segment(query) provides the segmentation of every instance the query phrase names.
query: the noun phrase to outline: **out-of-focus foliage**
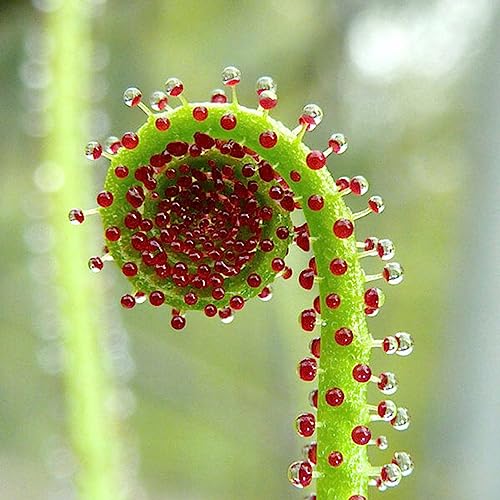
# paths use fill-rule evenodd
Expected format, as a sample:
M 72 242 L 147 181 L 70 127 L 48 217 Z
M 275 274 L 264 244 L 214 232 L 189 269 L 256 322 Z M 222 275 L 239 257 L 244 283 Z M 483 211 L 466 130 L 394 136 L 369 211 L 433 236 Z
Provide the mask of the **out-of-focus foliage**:
M 481 117 L 492 109 L 494 86 L 486 84 L 498 69 L 498 3 L 486 0 L 463 0 L 346 2 L 321 0 L 298 2 L 159 1 L 133 2 L 87 0 L 93 15 L 95 56 L 81 71 L 93 73 L 93 126 L 88 138 L 122 133 L 139 125 L 143 117 L 121 105 L 121 90 L 134 83 L 148 94 L 173 75 L 183 78 L 190 99 L 203 100 L 220 84 L 220 69 L 230 63 L 242 68 L 240 101 L 254 104 L 254 80 L 268 72 L 278 81 L 280 102 L 273 115 L 292 125 L 304 103 L 316 102 L 326 111 L 322 125 L 306 139 L 315 147 L 324 144 L 331 131 L 343 131 L 350 139 L 350 151 L 330 164 L 336 175 L 364 174 L 370 181 L 373 193 L 383 194 L 387 207 L 384 215 L 359 224 L 360 234 L 387 236 L 394 240 L 407 273 L 404 285 L 387 291 L 386 305 L 378 317 L 369 321 L 375 337 L 405 328 L 417 341 L 415 355 L 405 360 L 375 356 L 375 370 L 392 369 L 400 376 L 399 402 L 410 407 L 414 425 L 402 435 L 380 426 L 375 429 L 388 435 L 391 448 L 411 451 L 418 471 L 395 491 L 385 494 L 387 499 L 472 498 L 461 480 L 468 461 L 454 461 L 453 454 L 473 455 L 476 443 L 466 438 L 468 448 L 448 447 L 449 439 L 461 439 L 457 427 L 464 417 L 446 410 L 462 399 L 460 378 L 447 378 L 448 368 L 460 363 L 466 373 L 480 368 L 481 361 L 457 348 L 458 361 L 447 354 L 451 343 L 462 343 L 460 326 L 451 319 L 464 304 L 455 288 L 457 274 L 484 269 L 470 260 L 466 207 L 481 198 L 472 181 L 479 179 L 488 189 L 499 189 L 482 175 L 491 163 L 474 141 L 479 137 L 499 141 Z M 286 468 L 303 446 L 291 427 L 294 416 L 307 407 L 308 387 L 296 380 L 295 363 L 303 356 L 309 339 L 299 332 L 295 318 L 309 298 L 295 284 L 277 282 L 271 303 L 252 302 L 229 327 L 192 313 L 185 332 L 170 332 L 168 310 L 142 307 L 123 314 L 116 305 L 128 284 L 111 265 L 95 280 L 105 287 L 109 326 L 108 342 L 120 396 L 115 406 L 127 437 L 129 488 L 133 499 L 271 499 L 302 498 L 286 483 Z M 0 4 L 0 67 L 2 179 L 1 254 L 3 263 L 0 368 L 0 481 L 2 497 L 14 500 L 71 499 L 75 467 L 65 439 L 58 336 L 58 311 L 53 300 L 57 262 L 51 259 L 52 235 L 42 199 L 65 185 L 58 166 L 40 165 L 39 152 L 43 135 L 44 91 L 52 79 L 43 63 L 56 48 L 43 26 L 43 11 L 56 8 L 60 0 L 33 0 L 33 5 L 13 2 Z M 464 408 L 481 425 L 483 413 L 490 412 L 487 393 L 474 409 Z M 500 465 L 499 457 L 480 456 L 485 470 L 492 471 Z M 88 165 L 95 170 L 95 190 L 99 189 L 106 165 Z M 75 206 L 92 204 L 93 193 L 82 193 Z M 390 451 L 371 454 L 376 465 L 390 457 Z M 307 257 L 294 250 L 295 266 L 305 265 Z M 94 237 L 95 219 L 79 229 Z M 60 159 L 60 166 L 67 177 L 74 167 Z M 476 492 L 492 499 L 496 488 Z M 498 349 L 498 339 L 491 338 L 492 347 Z M 96 254 L 102 242 L 95 240 Z

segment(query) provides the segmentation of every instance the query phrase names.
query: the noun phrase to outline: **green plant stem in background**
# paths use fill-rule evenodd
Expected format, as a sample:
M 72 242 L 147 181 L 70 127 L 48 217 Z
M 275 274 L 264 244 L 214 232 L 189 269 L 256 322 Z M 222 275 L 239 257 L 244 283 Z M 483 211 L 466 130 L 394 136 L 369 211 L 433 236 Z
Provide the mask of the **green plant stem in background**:
M 57 10 L 48 17 L 48 31 L 55 48 L 52 61 L 52 81 L 47 98 L 51 104 L 48 111 L 48 117 L 53 125 L 44 147 L 44 158 L 59 165 L 64 172 L 64 186 L 50 197 L 51 216 L 57 239 L 54 252 L 57 264 L 57 274 L 55 278 L 61 304 L 61 334 L 64 357 L 64 375 L 67 399 L 67 423 L 78 464 L 77 481 L 80 500 L 105 500 L 121 498 L 118 478 L 119 452 L 116 428 L 109 411 L 113 396 L 103 339 L 105 328 L 101 321 L 99 286 L 86 268 L 86 260 L 96 249 L 90 250 L 91 241 L 81 228 L 75 228 L 68 223 L 66 214 L 76 201 L 85 199 L 92 190 L 90 172 L 82 163 L 83 132 L 86 124 L 85 102 L 88 96 L 90 55 L 91 47 L 87 3 L 80 0 L 65 0 Z

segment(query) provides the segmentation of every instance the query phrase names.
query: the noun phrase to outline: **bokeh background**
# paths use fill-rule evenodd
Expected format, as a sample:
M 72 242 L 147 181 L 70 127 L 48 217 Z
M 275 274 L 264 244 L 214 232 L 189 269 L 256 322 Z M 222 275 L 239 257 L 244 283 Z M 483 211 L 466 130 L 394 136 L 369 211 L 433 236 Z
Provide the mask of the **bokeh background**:
M 329 164 L 335 175 L 366 175 L 373 193 L 383 194 L 387 207 L 384 215 L 359 224 L 361 235 L 388 235 L 397 245 L 398 260 L 406 267 L 405 283 L 387 291 L 386 305 L 369 326 L 377 338 L 404 328 L 417 340 L 414 354 L 406 360 L 374 355 L 375 370 L 391 369 L 399 375 L 400 390 L 394 399 L 411 409 L 413 421 L 409 431 L 400 434 L 377 423 L 374 429 L 389 435 L 390 450 L 371 454 L 375 465 L 389 459 L 394 448 L 411 451 L 418 470 L 395 490 L 383 494 L 389 499 L 492 499 L 500 497 L 500 452 L 496 442 L 500 412 L 500 349 L 498 312 L 500 227 L 499 209 L 500 4 L 497 0 L 239 1 L 82 0 L 91 14 L 92 59 L 81 68 L 82 78 L 91 78 L 89 126 L 82 132 L 82 141 L 120 134 L 141 124 L 140 111 L 129 111 L 121 102 L 121 92 L 133 83 L 148 94 L 172 75 L 184 79 L 188 97 L 202 101 L 220 82 L 220 70 L 229 63 L 241 67 L 240 101 L 254 104 L 254 80 L 269 73 L 278 81 L 280 102 L 274 116 L 292 126 L 304 104 L 315 101 L 326 111 L 322 125 L 306 139 L 311 146 L 322 147 L 331 131 L 343 131 L 350 140 L 349 152 Z M 124 489 L 133 500 L 303 499 L 286 481 L 287 465 L 299 456 L 302 443 L 295 435 L 291 423 L 298 412 L 307 408 L 308 387 L 296 380 L 295 364 L 306 352 L 308 340 L 298 329 L 295 316 L 310 298 L 294 282 L 277 282 L 270 303 L 251 302 L 230 326 L 191 313 L 183 333 L 171 333 L 168 310 L 140 307 L 122 313 L 117 300 L 129 287 L 112 265 L 92 279 L 97 294 L 102 292 L 102 349 L 107 353 L 117 395 L 110 405 L 124 440 Z M 53 206 L 48 201 L 63 189 L 73 169 L 86 169 L 96 189 L 80 193 L 73 206 L 90 206 L 105 174 L 105 164 L 68 164 L 63 156 L 50 165 L 44 159 L 44 145 L 52 136 L 51 109 L 64 104 L 47 98 L 54 83 L 50 60 L 66 47 L 54 45 L 46 20 L 64 0 L 3 1 L 0 5 L 1 284 L 0 413 L 0 498 L 8 500 L 69 500 L 75 498 L 74 480 L 78 467 L 67 440 L 58 290 L 65 285 L 57 272 L 58 223 L 72 206 Z M 81 228 L 97 254 L 101 246 L 99 220 L 92 220 Z M 309 258 L 295 250 L 290 258 L 298 269 Z

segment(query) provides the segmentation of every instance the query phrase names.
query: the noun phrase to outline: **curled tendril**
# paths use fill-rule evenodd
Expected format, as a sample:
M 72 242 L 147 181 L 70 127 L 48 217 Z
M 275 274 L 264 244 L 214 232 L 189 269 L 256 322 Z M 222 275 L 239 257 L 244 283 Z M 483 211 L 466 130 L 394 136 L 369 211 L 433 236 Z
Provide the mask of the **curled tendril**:
M 251 297 L 270 298 L 270 284 L 278 277 L 290 278 L 292 270 L 284 263 L 291 243 L 295 242 L 302 250 L 315 252 L 307 268 L 298 274 L 299 284 L 308 291 L 320 287 L 311 308 L 300 312 L 299 323 L 305 332 L 311 333 L 321 324 L 321 337 L 311 338 L 310 355 L 298 363 L 298 376 L 307 383 L 318 379 L 318 388 L 311 392 L 312 410 L 301 413 L 294 422 L 299 436 L 317 438 L 304 448 L 304 459 L 291 464 L 288 479 L 298 488 L 308 487 L 316 478 L 317 493 L 307 498 L 350 500 L 365 500 L 369 485 L 382 489 L 395 486 L 414 469 L 412 461 L 406 452 L 396 452 L 391 462 L 379 467 L 370 466 L 367 455 L 367 445 L 388 448 L 385 436 L 373 437 L 369 422 L 387 421 L 398 431 L 409 427 L 409 412 L 386 399 L 375 405 L 366 403 L 367 383 L 375 383 L 383 394 L 391 395 L 398 389 L 395 375 L 387 371 L 375 377 L 369 364 L 371 348 L 381 348 L 388 354 L 408 355 L 414 346 L 410 335 L 403 331 L 376 341 L 368 331 L 366 316 L 375 316 L 384 302 L 383 291 L 365 284 L 382 278 L 391 285 L 401 283 L 404 273 L 399 263 L 387 262 L 379 274 L 365 275 L 360 259 L 373 256 L 389 261 L 395 253 L 391 240 L 372 237 L 356 242 L 357 219 L 385 210 L 381 197 L 372 195 L 365 210 L 353 214 L 343 201 L 346 194 L 365 195 L 369 186 L 363 176 L 333 178 L 326 168 L 327 158 L 343 153 L 347 148 L 346 138 L 338 132 L 331 135 L 324 151 L 310 150 L 303 142 L 304 135 L 321 123 L 323 111 L 315 104 L 305 106 L 293 131 L 268 115 L 278 102 L 276 85 L 270 77 L 261 77 L 257 82 L 258 109 L 240 106 L 235 95 L 241 72 L 232 66 L 223 71 L 223 83 L 232 91 L 232 103 L 221 88 L 214 91 L 210 102 L 190 103 L 185 99 L 183 81 L 171 77 L 165 84 L 165 91 L 153 92 L 150 109 L 142 101 L 142 92 L 133 86 L 124 92 L 125 105 L 141 108 L 148 117 L 138 131 L 107 139 L 104 147 L 94 140 L 87 145 L 86 154 L 89 159 L 108 158 L 111 162 L 103 191 L 97 195 L 98 209 L 70 211 L 70 221 L 81 224 L 87 215 L 99 212 L 103 221 L 106 246 L 104 255 L 90 258 L 89 266 L 94 272 L 102 269 L 105 260 L 114 260 L 132 284 L 133 293 L 122 296 L 121 303 L 127 309 L 147 299 L 155 306 L 166 304 L 173 308 L 172 325 L 176 330 L 185 327 L 185 311 L 196 309 L 229 322 Z M 295 228 L 290 214 L 302 209 L 307 223 Z M 177 99 L 181 105 L 171 108 L 170 99 Z

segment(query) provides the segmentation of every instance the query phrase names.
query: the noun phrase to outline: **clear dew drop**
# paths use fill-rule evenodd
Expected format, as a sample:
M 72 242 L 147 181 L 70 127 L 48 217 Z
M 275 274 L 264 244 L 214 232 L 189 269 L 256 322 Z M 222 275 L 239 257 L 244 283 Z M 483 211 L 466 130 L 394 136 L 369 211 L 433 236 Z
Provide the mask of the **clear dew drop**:
M 289 466 L 288 473 L 288 478 L 291 484 L 295 487 L 299 489 L 303 489 L 309 485 L 312 479 L 312 467 L 310 463 L 305 461 L 298 461 L 293 463 Z
M 381 472 L 381 478 L 384 485 L 388 487 L 393 487 L 397 486 L 400 482 L 402 477 L 402 473 L 399 467 L 395 463 L 391 463 L 383 466 Z
M 102 153 L 102 147 L 99 142 L 95 141 L 92 141 L 88 142 L 85 148 L 85 155 L 87 159 L 92 160 L 96 160 L 101 157 Z
M 385 209 L 385 205 L 383 200 L 382 197 L 378 196 L 379 195 L 375 195 L 371 197 L 370 198 L 368 202 L 369 207 L 374 213 L 378 214 L 382 213 Z
M 377 486 L 378 491 L 383 492 L 387 490 L 387 487 L 383 482 L 381 478 L 379 478 L 376 486 Z
M 275 82 L 272 77 L 268 76 L 263 76 L 259 78 L 258 77 L 256 84 L 256 92 L 259 96 L 262 92 L 267 91 L 271 91 L 275 93 L 277 92 L 277 86 Z
M 396 353 L 399 346 L 398 340 L 397 340 L 395 336 L 388 336 L 383 339 L 382 346 L 385 353 L 391 355 Z
M 233 322 L 235 317 L 233 313 L 231 312 L 230 314 L 223 316 L 225 317 L 220 317 L 220 321 L 224 324 L 229 324 Z
M 348 143 L 346 138 L 343 134 L 339 133 L 333 133 L 330 137 L 328 141 L 328 145 L 332 150 L 334 154 L 339 155 L 344 153 L 348 148 Z
M 367 192 L 369 188 L 369 184 L 367 180 L 364 176 L 358 175 L 351 178 L 350 185 L 351 190 L 354 194 L 358 196 L 362 196 L 367 193 Z
M 116 154 L 121 146 L 121 143 L 119 138 L 115 136 L 109 136 L 104 142 L 104 151 L 109 154 L 113 155 Z
M 260 93 L 259 96 L 258 101 L 259 99 L 259 105 L 264 109 L 268 110 L 272 109 L 277 105 L 278 99 L 278 98 L 275 92 L 270 90 L 265 90 Z
M 377 438 L 376 439 L 376 445 L 378 449 L 383 451 L 387 449 L 388 447 L 388 440 L 386 436 L 385 436 L 382 435 Z
M 212 91 L 211 96 L 211 102 L 220 103 L 226 103 L 227 101 L 227 97 L 225 92 L 224 89 L 217 88 Z
M 89 259 L 88 263 L 88 267 L 92 272 L 96 273 L 100 272 L 103 268 L 103 262 L 101 258 L 97 256 L 94 256 Z
M 389 421 L 393 419 L 397 411 L 397 407 L 395 403 L 391 400 L 386 400 L 380 402 L 378 406 L 378 413 L 381 418 L 385 421 Z
M 222 81 L 224 85 L 232 86 L 236 85 L 240 83 L 241 77 L 241 71 L 237 68 L 233 66 L 229 66 L 224 68 L 222 72 Z
M 126 106 L 130 107 L 134 107 L 138 105 L 141 101 L 142 97 L 142 93 L 139 88 L 133 87 L 128 87 L 124 92 L 123 97 L 123 101 Z
M 395 262 L 392 262 L 385 265 L 383 272 L 383 276 L 387 283 L 391 285 L 395 285 L 399 284 L 403 281 L 404 277 L 404 271 L 401 265 Z
M 378 254 L 381 259 L 385 261 L 390 260 L 394 257 L 395 253 L 395 247 L 392 241 L 388 239 L 380 239 L 377 244 L 376 248 Z
M 398 386 L 397 378 L 394 373 L 390 372 L 383 372 L 379 377 L 381 381 L 377 384 L 379 389 L 383 394 L 388 395 L 392 395 L 397 392 Z
M 85 218 L 83 211 L 80 209 L 71 209 L 68 214 L 68 218 L 69 222 L 73 225 L 80 225 L 84 222 Z
M 164 111 L 168 103 L 168 97 L 166 93 L 162 91 L 154 91 L 151 96 L 150 99 L 150 105 L 153 110 L 157 112 Z
M 414 344 L 413 340 L 410 334 L 406 332 L 399 332 L 394 335 L 398 342 L 398 348 L 396 352 L 399 356 L 408 356 L 413 352 Z
M 183 92 L 184 88 L 183 82 L 179 79 L 174 77 L 168 79 L 165 83 L 165 92 L 170 96 L 177 96 L 181 94 Z
M 407 408 L 401 407 L 397 409 L 396 416 L 391 420 L 391 424 L 394 429 L 399 431 L 403 431 L 409 428 L 411 422 L 411 418 L 409 412 Z
M 261 301 L 266 302 L 270 301 L 272 299 L 273 295 L 272 289 L 271 286 L 266 286 L 258 295 L 258 297 Z
M 310 131 L 314 130 L 321 122 L 323 118 L 323 111 L 318 105 L 314 104 L 307 104 L 303 109 L 302 113 L 299 119 L 299 122 L 301 125 L 306 124 L 307 126 L 307 130 Z
M 408 453 L 404 452 L 395 452 L 393 456 L 392 462 L 396 464 L 400 469 L 403 477 L 410 476 L 414 469 L 414 465 L 413 461 L 411 457 Z

